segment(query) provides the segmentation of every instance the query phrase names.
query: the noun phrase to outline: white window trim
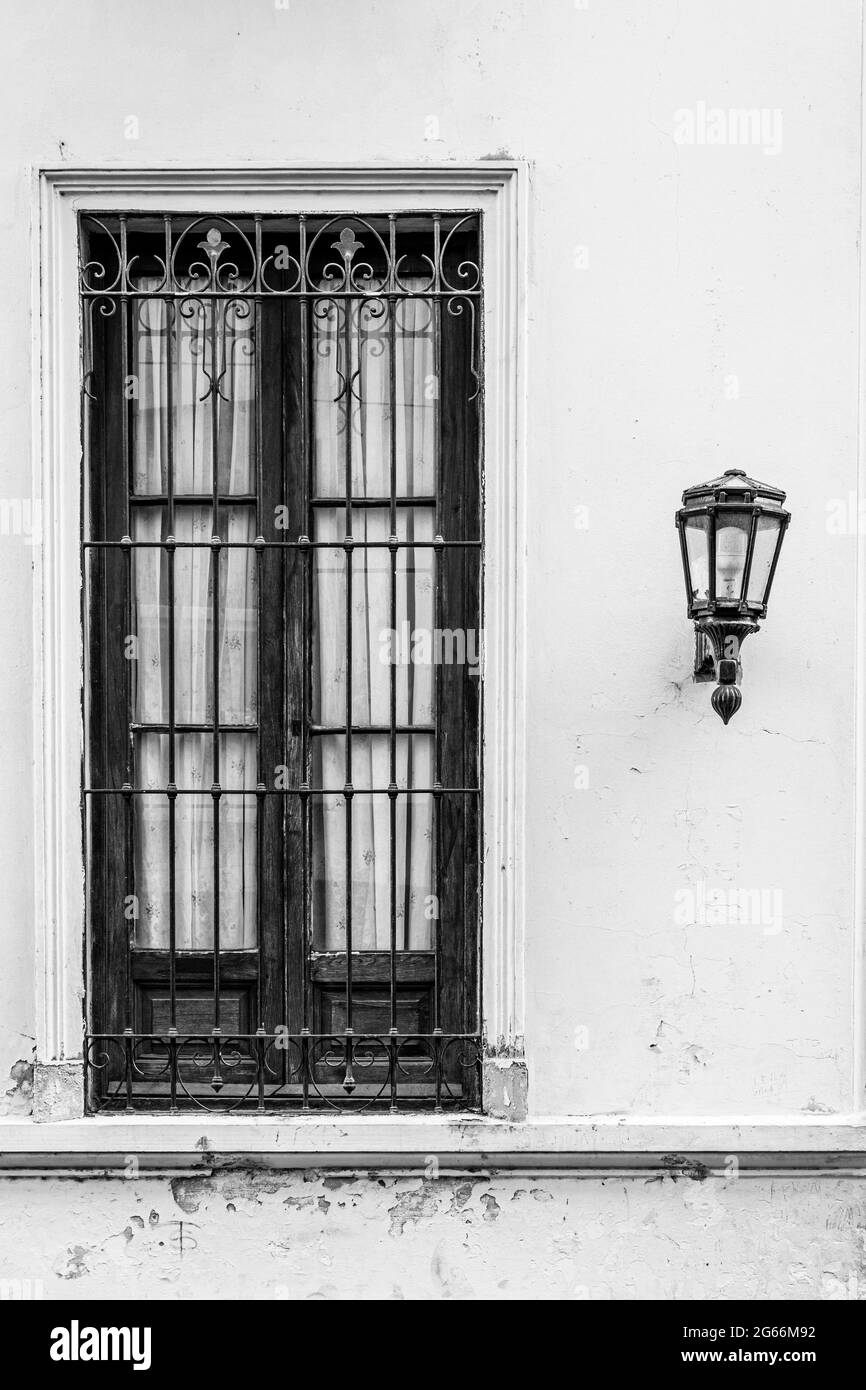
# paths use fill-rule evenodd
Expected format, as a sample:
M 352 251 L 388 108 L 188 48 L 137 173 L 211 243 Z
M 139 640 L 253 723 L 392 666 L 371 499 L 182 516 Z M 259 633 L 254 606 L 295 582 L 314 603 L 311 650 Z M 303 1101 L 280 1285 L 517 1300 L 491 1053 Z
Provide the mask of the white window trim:
M 484 844 L 482 1015 L 484 1023 L 484 1092 L 486 1113 L 524 1117 L 527 1091 L 523 1038 L 524 667 L 524 466 L 522 389 L 525 381 L 525 166 L 516 161 L 444 166 L 262 169 L 51 169 L 34 173 L 35 220 L 33 254 L 35 396 L 33 494 L 41 509 L 42 545 L 35 550 L 34 741 L 37 1029 L 33 1116 L 44 1123 L 82 1117 L 84 1095 L 82 1045 L 86 969 L 84 867 L 80 804 L 83 737 L 80 539 L 81 420 L 76 214 L 88 210 L 295 212 L 479 209 L 484 213 L 485 339 Z M 209 1129 L 220 1117 L 207 1116 Z

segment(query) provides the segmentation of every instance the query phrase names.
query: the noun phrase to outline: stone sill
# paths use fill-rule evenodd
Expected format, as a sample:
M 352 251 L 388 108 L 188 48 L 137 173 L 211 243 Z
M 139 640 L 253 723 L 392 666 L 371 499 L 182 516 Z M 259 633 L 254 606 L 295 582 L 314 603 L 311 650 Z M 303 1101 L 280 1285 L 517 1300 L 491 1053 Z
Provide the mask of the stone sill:
M 115 1115 L 39 1123 L 25 1116 L 0 1120 L 0 1171 L 7 1176 L 81 1171 L 132 1177 L 164 1170 L 210 1171 L 227 1166 L 393 1170 L 422 1175 L 451 1170 L 544 1171 L 591 1176 L 665 1174 L 696 1179 L 742 1175 L 837 1176 L 866 1174 L 866 1115 L 703 1118 L 674 1117 L 624 1118 L 615 1116 L 535 1117 L 519 1123 L 481 1116 L 200 1115 Z

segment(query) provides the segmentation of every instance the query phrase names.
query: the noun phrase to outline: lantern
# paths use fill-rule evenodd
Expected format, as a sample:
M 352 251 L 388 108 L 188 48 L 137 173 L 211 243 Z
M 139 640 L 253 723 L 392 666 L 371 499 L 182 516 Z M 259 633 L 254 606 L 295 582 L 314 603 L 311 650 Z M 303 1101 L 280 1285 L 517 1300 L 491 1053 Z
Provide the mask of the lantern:
M 722 477 L 686 489 L 676 519 L 680 539 L 689 617 L 694 621 L 699 645 L 708 643 L 713 677 L 719 682 L 712 696 L 713 707 L 726 725 L 743 701 L 737 682 L 741 679 L 740 650 L 744 638 L 757 630 L 766 613 L 769 596 L 790 514 L 784 508 L 785 492 L 747 477 L 743 470 L 728 470 Z

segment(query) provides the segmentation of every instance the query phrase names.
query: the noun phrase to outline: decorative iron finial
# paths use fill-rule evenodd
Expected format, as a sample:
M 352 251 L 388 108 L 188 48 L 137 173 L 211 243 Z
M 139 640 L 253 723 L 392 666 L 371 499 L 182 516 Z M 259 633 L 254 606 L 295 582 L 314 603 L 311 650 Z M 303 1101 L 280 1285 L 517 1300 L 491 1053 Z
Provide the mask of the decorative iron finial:
M 223 239 L 221 232 L 215 227 L 207 231 L 205 239 L 196 245 L 206 253 L 214 267 L 224 251 L 229 248 L 229 243 Z
M 348 267 L 356 252 L 363 249 L 363 243 L 357 239 L 354 232 L 349 226 L 341 231 L 339 240 L 331 244 L 332 248 L 337 250 L 342 256 Z
M 721 718 L 725 726 L 742 705 L 742 695 L 740 689 L 734 684 L 719 684 L 713 692 L 711 699 L 712 707 Z

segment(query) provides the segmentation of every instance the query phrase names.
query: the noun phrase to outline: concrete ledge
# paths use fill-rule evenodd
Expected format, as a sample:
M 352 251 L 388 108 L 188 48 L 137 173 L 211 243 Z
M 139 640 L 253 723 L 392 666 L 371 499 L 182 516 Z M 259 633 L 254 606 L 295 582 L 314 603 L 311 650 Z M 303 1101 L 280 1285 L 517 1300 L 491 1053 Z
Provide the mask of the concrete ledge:
M 472 1116 L 448 1118 L 440 1115 L 358 1117 L 303 1115 L 222 1116 L 201 1114 L 176 1116 L 118 1115 L 40 1123 L 24 1117 L 0 1122 L 0 1169 L 23 1174 L 70 1169 L 135 1174 L 141 1170 L 238 1166 L 421 1170 L 434 1158 L 441 1168 L 585 1172 L 589 1177 L 612 1173 L 657 1173 L 694 1179 L 764 1173 L 818 1176 L 866 1173 L 866 1116 L 763 1119 L 622 1120 L 615 1117 L 535 1118 L 522 1123 Z

